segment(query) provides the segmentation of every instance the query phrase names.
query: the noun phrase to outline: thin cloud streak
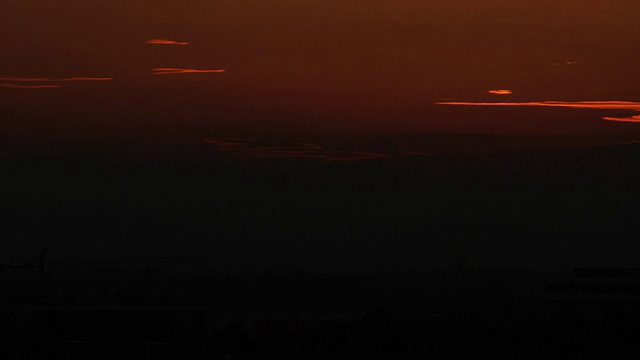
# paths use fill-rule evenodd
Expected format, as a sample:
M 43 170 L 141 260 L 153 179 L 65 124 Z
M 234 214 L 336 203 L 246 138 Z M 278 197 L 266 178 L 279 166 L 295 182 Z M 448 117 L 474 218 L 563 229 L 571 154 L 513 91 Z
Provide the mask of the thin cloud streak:
M 56 79 L 48 78 L 31 78 L 9 77 L 1 77 L 0 81 L 15 82 L 62 82 L 85 81 L 111 81 L 115 79 L 111 77 L 76 77 Z
M 625 117 L 621 118 L 613 117 L 604 117 L 603 119 L 607 121 L 622 122 L 640 123 L 640 116 L 634 116 L 630 117 Z
M 494 90 L 488 90 L 488 93 L 496 95 L 509 95 L 514 93 L 510 90 L 506 89 L 496 89 Z
M 640 102 L 616 101 L 594 101 L 572 102 L 548 101 L 542 102 L 439 102 L 435 104 L 442 105 L 469 106 L 519 106 L 542 107 L 560 107 L 586 109 L 601 109 L 605 110 L 609 109 L 624 110 L 631 110 L 640 111 Z
M 624 101 L 593 101 L 571 102 L 549 101 L 545 101 L 543 102 L 439 102 L 435 104 L 440 105 L 467 106 L 516 106 L 539 107 L 557 107 L 583 109 L 612 110 L 621 110 L 640 111 L 640 102 Z M 640 116 L 633 116 L 624 118 L 613 117 L 603 117 L 603 119 L 607 121 L 628 122 L 640 122 Z
M 149 44 L 158 45 L 170 45 L 185 46 L 190 44 L 187 42 L 182 42 L 164 39 L 150 39 L 145 42 L 145 43 Z
M 173 68 L 154 68 L 153 71 L 155 75 L 181 74 L 185 74 L 208 73 L 223 73 L 227 71 L 223 69 L 195 69 Z
M 0 83 L 0 88 L 19 89 L 57 89 L 62 87 L 58 85 L 22 85 L 14 84 Z

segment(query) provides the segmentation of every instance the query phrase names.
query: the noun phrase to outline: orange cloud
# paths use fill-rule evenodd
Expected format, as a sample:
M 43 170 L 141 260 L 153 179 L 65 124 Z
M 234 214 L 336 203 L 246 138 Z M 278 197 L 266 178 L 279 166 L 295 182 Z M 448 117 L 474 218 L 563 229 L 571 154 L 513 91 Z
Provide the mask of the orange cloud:
M 150 39 L 146 41 L 147 44 L 162 45 L 172 45 L 185 46 L 189 44 L 188 42 L 180 42 L 171 40 L 161 39 Z
M 561 107 L 585 109 L 604 109 L 631 110 L 640 111 L 640 102 L 618 101 L 594 101 L 572 102 L 548 101 L 542 102 L 462 102 L 440 102 L 435 104 L 444 105 L 471 106 L 523 106 L 546 107 Z
M 488 93 L 498 95 L 509 95 L 514 93 L 510 90 L 504 89 L 496 89 L 494 90 L 488 90 Z
M 640 111 L 640 102 L 624 101 L 593 101 L 571 102 L 549 101 L 542 102 L 460 102 L 440 102 L 435 104 L 442 105 L 469 106 L 522 106 L 545 107 L 558 107 L 584 109 L 619 110 L 623 110 Z M 640 122 L 640 116 L 634 116 L 625 118 L 605 117 L 603 119 L 608 121 L 631 122 Z
M 640 116 L 634 116 L 624 118 L 626 117 L 621 118 L 611 117 L 604 117 L 603 119 L 607 121 L 624 122 L 640 123 Z
M 57 85 L 20 85 L 16 84 L 0 83 L 0 88 L 21 89 L 48 89 L 61 88 L 61 86 Z
M 84 81 L 109 81 L 114 80 L 114 78 L 108 77 L 76 77 L 56 79 L 46 78 L 31 78 L 9 77 L 1 77 L 0 81 L 17 82 L 61 82 Z
M 154 68 L 153 71 L 155 75 L 179 74 L 200 73 L 221 73 L 226 72 L 226 70 L 220 69 L 204 69 L 202 70 L 194 69 L 172 68 Z

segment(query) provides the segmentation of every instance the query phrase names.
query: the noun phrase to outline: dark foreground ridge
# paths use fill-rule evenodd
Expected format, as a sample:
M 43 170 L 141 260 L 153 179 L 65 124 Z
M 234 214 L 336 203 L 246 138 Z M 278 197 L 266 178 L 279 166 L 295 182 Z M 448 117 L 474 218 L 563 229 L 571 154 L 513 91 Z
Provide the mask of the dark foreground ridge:
M 131 355 L 154 359 L 181 357 L 233 359 L 282 358 L 352 359 L 383 358 L 460 358 L 472 356 L 486 358 L 608 358 L 636 350 L 640 316 L 640 283 L 637 279 L 617 278 L 608 269 L 606 278 L 573 275 L 569 272 L 537 272 L 513 268 L 466 269 L 461 261 L 457 271 L 382 273 L 359 276 L 337 276 L 301 272 L 250 274 L 221 274 L 199 259 L 170 259 L 164 258 L 90 262 L 8 267 L 2 272 L 2 293 L 0 299 L 0 353 L 6 358 L 47 358 L 51 356 L 106 358 L 114 356 Z M 596 274 L 599 269 L 581 269 Z
M 639 330 L 638 235 L 638 194 L 640 155 L 637 143 L 597 148 L 453 155 L 421 153 L 356 161 L 326 161 L 328 157 L 312 158 L 230 158 L 223 156 L 158 156 L 156 160 L 111 156 L 11 156 L 4 159 L 1 191 L 2 228 L 0 330 L 5 358 L 42 358 L 50 356 L 113 358 L 125 354 L 149 358 L 190 357 L 237 358 L 463 358 L 613 358 L 635 348 Z

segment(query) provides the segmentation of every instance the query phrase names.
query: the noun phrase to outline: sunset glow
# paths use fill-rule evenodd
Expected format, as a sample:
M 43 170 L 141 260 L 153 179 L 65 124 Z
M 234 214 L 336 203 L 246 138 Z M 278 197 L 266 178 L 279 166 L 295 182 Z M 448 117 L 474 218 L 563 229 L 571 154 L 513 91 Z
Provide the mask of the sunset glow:
M 101 119 L 91 131 L 135 132 L 141 135 L 183 132 L 191 138 L 217 136 L 248 138 L 260 135 L 259 128 L 265 126 L 272 137 L 321 143 L 335 136 L 371 136 L 375 134 L 436 133 L 558 133 L 579 131 L 600 134 L 615 121 L 635 122 L 635 105 L 579 100 L 640 99 L 640 74 L 636 71 L 639 48 L 634 46 L 638 14 L 637 2 L 594 0 L 585 5 L 577 0 L 547 3 L 531 0 L 431 1 L 355 0 L 348 2 L 317 0 L 239 1 L 169 0 L 158 3 L 115 0 L 104 2 L 72 2 L 64 6 L 40 0 L 16 0 L 0 11 L 3 46 L 9 56 L 0 57 L 0 83 L 7 98 L 2 105 L 17 118 L 11 121 L 16 130 L 25 126 L 17 115 L 26 110 L 35 124 L 59 124 L 61 133 L 75 132 L 88 116 Z M 582 108 L 574 117 L 599 118 L 606 115 L 609 120 L 575 126 L 560 110 L 544 112 L 550 117 L 540 121 L 516 113 L 536 113 L 535 107 Z M 459 108 L 432 105 L 436 102 L 464 102 L 487 106 L 513 106 L 508 110 L 473 109 L 473 116 L 462 116 Z M 65 91 L 7 91 L 26 87 L 16 85 L 31 85 L 35 89 L 61 88 Z M 166 126 L 159 126 L 158 115 L 167 119 Z M 74 95 L 90 97 L 91 101 L 79 101 Z M 615 109 L 633 112 L 601 112 Z M 553 103 L 547 99 L 572 100 Z

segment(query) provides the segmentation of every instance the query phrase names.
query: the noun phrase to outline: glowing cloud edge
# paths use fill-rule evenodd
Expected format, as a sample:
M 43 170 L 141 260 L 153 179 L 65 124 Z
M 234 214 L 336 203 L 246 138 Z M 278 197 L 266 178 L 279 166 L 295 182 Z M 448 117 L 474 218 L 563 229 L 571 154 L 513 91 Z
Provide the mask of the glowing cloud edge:
M 439 105 L 468 106 L 517 106 L 540 107 L 557 107 L 583 109 L 610 110 L 623 110 L 636 111 L 640 112 L 640 102 L 628 101 L 583 101 L 573 102 L 551 101 L 545 101 L 541 102 L 438 102 L 434 104 Z M 631 117 L 603 117 L 603 120 L 618 122 L 627 122 L 640 123 L 640 116 L 633 116 Z

